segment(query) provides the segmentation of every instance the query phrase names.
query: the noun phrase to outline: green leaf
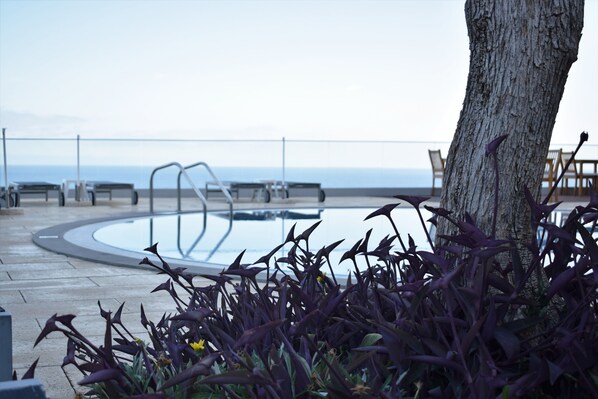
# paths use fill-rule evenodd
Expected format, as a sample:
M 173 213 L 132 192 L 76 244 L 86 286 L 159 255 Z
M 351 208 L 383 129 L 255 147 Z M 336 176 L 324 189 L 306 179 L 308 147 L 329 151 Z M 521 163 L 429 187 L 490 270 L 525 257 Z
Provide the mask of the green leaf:
M 372 346 L 383 338 L 381 334 L 377 333 L 369 333 L 363 338 L 361 343 L 360 346 L 363 347 Z
M 269 385 L 273 382 L 265 378 L 260 375 L 254 374 L 249 371 L 245 370 L 235 370 L 217 375 L 210 375 L 202 379 L 197 383 L 202 384 L 214 384 L 218 385 L 241 384 L 248 384 L 253 385 L 258 384 Z

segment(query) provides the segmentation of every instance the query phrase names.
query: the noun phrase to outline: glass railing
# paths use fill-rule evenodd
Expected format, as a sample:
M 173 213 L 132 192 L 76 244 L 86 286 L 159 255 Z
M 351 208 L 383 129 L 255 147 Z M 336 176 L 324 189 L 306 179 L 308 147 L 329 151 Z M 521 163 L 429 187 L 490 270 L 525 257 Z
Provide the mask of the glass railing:
M 100 180 L 128 182 L 135 184 L 135 188 L 148 188 L 151 173 L 155 166 L 175 161 L 185 166 L 200 161 L 206 162 L 221 180 L 240 181 L 274 180 L 320 182 L 324 188 L 379 188 L 402 187 L 431 187 L 432 177 L 428 149 L 440 149 L 445 157 L 451 143 L 438 141 L 295 140 L 285 139 L 273 140 L 163 139 L 113 138 L 59 138 L 41 137 L 21 138 L 8 135 L 6 139 L 6 150 L 7 174 L 10 181 L 45 181 L 59 183 L 65 179 Z M 176 183 L 176 171 L 172 171 L 172 176 L 167 173 L 161 174 L 154 184 L 156 188 L 174 188 Z M 598 153 L 598 146 L 586 144 L 579 154 L 579 158 L 595 158 Z M 571 151 L 577 145 L 556 143 L 550 147 Z M 210 177 L 198 170 L 195 177 L 199 182 Z

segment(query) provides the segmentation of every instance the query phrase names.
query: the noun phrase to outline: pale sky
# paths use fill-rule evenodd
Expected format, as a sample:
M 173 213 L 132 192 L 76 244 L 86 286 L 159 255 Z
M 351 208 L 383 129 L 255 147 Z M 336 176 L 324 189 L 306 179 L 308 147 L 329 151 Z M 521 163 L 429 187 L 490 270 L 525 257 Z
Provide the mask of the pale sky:
M 425 140 L 451 141 L 465 93 L 469 56 L 463 1 L 324 1 L 154 1 L 112 0 L 106 1 L 0 0 L 0 122 L 12 135 L 110 137 L 251 138 Z M 577 63 L 572 66 L 553 135 L 553 143 L 576 143 L 582 130 L 590 131 L 590 142 L 598 143 L 598 0 L 586 0 L 585 25 Z

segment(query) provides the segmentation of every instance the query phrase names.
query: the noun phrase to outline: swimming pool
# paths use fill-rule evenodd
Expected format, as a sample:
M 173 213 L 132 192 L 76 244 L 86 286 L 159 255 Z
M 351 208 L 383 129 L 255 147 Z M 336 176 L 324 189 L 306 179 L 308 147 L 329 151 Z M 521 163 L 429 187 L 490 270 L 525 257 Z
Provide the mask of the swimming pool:
M 180 214 L 156 215 L 140 218 L 131 218 L 87 227 L 87 232 L 92 232 L 93 239 L 108 251 L 127 252 L 138 255 L 138 260 L 148 255 L 143 249 L 157 242 L 159 253 L 171 263 L 183 262 L 183 266 L 197 264 L 207 267 L 212 266 L 216 273 L 229 264 L 245 249 L 243 263 L 252 263 L 284 241 L 294 224 L 296 236 L 317 222 L 322 221 L 310 237 L 310 250 L 314 252 L 341 239 L 346 240 L 331 253 L 331 260 L 335 273 L 344 276 L 353 265 L 349 260 L 339 264 L 340 257 L 371 229 L 370 248 L 374 248 L 385 235 L 394 235 L 392 227 L 386 217 L 378 217 L 365 221 L 365 217 L 375 210 L 371 208 L 345 208 L 307 209 L 280 209 L 235 211 L 231 222 L 229 212 L 188 213 Z M 394 208 L 392 215 L 404 239 L 410 234 L 422 249 L 428 249 L 425 235 L 416 212 L 410 208 Z M 283 257 L 292 245 L 288 244 L 274 256 Z M 423 211 L 424 219 L 431 217 L 427 211 Z M 79 231 L 64 238 L 81 235 Z

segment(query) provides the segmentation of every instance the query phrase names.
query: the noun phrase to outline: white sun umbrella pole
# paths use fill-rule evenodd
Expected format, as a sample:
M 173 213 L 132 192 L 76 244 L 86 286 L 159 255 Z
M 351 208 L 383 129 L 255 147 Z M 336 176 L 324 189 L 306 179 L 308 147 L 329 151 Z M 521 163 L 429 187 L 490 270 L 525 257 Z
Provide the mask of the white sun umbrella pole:
M 2 128 L 3 153 L 4 170 L 5 192 L 6 207 L 10 209 L 10 196 L 8 178 L 7 162 L 6 145 L 6 139 L 5 134 L 6 128 Z

